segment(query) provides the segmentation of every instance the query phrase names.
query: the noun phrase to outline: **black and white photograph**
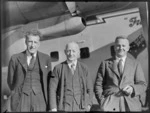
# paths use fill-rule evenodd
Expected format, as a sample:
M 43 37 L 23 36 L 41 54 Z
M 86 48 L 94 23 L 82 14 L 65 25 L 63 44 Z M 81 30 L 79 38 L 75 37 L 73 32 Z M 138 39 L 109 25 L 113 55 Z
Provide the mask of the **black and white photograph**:
M 68 112 L 88 112 L 92 111 L 99 112 L 149 112 L 150 93 L 149 84 L 149 12 L 149 2 L 147 1 L 105 1 L 64 1 L 36 0 L 1 0 L 1 113 L 14 112 L 57 112 L 61 111 Z

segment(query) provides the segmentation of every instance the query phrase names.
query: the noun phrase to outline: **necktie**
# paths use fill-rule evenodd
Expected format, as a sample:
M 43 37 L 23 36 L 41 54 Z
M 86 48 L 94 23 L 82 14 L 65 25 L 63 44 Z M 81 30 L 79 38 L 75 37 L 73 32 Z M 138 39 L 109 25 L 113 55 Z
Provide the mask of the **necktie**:
M 33 54 L 31 55 L 32 57 L 29 64 L 29 69 L 32 69 L 34 67 L 35 59 L 34 55 Z
M 123 72 L 123 61 L 124 60 L 120 59 L 118 65 L 118 70 L 120 74 L 121 76 Z
M 75 64 L 73 64 L 75 63 L 71 64 L 71 71 L 74 76 L 75 68 Z

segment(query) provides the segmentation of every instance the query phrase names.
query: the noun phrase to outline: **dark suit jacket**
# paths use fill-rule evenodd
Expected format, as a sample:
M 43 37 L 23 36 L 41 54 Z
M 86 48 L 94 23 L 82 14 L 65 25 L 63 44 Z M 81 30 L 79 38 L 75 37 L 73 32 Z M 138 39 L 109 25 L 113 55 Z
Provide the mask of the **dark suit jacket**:
M 131 85 L 132 86 L 134 90 L 134 94 L 133 94 L 130 96 L 126 96 L 122 94 L 124 96 L 120 97 L 124 100 L 121 101 L 124 102 L 126 101 L 130 111 L 137 111 L 141 110 L 141 104 L 139 99 L 139 95 L 145 92 L 147 85 L 145 79 L 144 74 L 142 70 L 141 66 L 138 62 L 127 57 L 125 62 L 124 71 L 121 80 L 120 77 L 119 73 L 117 70 L 117 63 L 115 62 L 115 58 L 108 59 L 104 61 L 101 63 L 98 71 L 97 76 L 95 83 L 95 94 L 97 99 L 100 104 L 102 109 L 108 111 L 106 110 L 110 111 L 120 102 L 119 99 L 114 96 L 114 94 L 118 92 L 127 85 Z
M 67 66 L 68 66 L 66 61 L 56 66 L 55 67 L 52 74 L 53 76 L 50 80 L 50 106 L 51 110 L 53 108 L 57 108 L 59 110 L 63 110 L 63 105 L 64 89 L 64 79 L 66 72 L 67 74 L 66 70 Z M 82 93 L 81 98 L 82 105 L 80 105 L 84 108 L 86 108 L 88 104 L 91 105 L 92 105 L 92 100 L 93 90 L 92 86 L 91 82 L 92 83 L 89 72 L 88 71 L 87 65 L 86 67 L 83 63 L 82 63 L 78 61 L 77 63 L 79 76 L 82 78 L 83 84 L 83 89 Z
M 15 110 L 19 103 L 21 94 L 22 86 L 27 70 L 27 58 L 26 51 L 22 52 L 18 54 L 13 55 L 11 58 L 10 63 L 9 61 L 8 72 L 8 76 L 7 80 L 9 88 L 12 90 L 12 95 L 11 93 L 12 97 L 11 102 L 12 110 Z M 40 52 L 37 52 L 37 58 L 38 56 L 42 76 L 42 85 L 44 89 L 43 88 L 44 93 L 44 97 L 47 105 L 48 100 L 47 97 L 47 84 L 48 74 L 50 71 L 51 67 L 50 63 L 50 59 L 48 55 L 45 54 Z

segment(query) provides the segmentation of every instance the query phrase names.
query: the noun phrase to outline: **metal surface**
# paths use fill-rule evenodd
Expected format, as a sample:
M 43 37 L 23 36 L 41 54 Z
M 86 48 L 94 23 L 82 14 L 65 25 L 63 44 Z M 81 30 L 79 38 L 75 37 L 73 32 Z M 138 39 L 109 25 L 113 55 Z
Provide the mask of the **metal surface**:
M 5 20 L 2 22 L 6 23 L 4 24 L 4 28 L 17 25 L 20 24 L 26 24 L 31 22 L 40 20 L 57 16 L 60 16 L 66 14 L 72 13 L 72 16 L 74 16 L 73 13 L 74 11 L 78 11 L 78 15 L 84 18 L 86 18 L 89 16 L 93 15 L 100 14 L 117 10 L 122 9 L 126 7 L 132 3 L 130 2 L 117 2 L 117 5 L 116 2 L 75 2 L 71 3 L 59 2 L 33 2 L 25 1 L 27 2 L 15 1 L 8 1 L 6 2 L 5 3 L 5 8 L 3 12 Z

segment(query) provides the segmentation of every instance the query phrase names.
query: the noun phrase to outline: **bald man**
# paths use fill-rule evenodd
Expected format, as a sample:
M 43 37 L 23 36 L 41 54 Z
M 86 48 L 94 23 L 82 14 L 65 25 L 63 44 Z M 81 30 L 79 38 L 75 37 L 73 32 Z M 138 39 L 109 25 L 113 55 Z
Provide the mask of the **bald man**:
M 94 89 L 96 97 L 100 105 L 102 111 L 128 111 L 141 111 L 141 104 L 139 98 L 140 95 L 144 92 L 145 92 L 147 85 L 145 80 L 143 71 L 141 66 L 140 63 L 135 60 L 131 59 L 127 56 L 127 52 L 129 51 L 129 42 L 126 36 L 118 36 L 115 41 L 115 56 L 102 62 L 98 70 L 97 77 L 95 83 L 95 89 Z
M 93 92 L 90 75 L 88 71 L 88 69 L 86 65 L 82 63 L 77 60 L 79 58 L 80 54 L 80 50 L 78 44 L 75 42 L 71 42 L 66 45 L 65 54 L 67 58 L 67 60 L 56 66 L 55 67 L 52 74 L 52 78 L 50 80 L 50 107 L 51 111 L 89 111 L 91 107 L 92 103 L 92 96 Z

